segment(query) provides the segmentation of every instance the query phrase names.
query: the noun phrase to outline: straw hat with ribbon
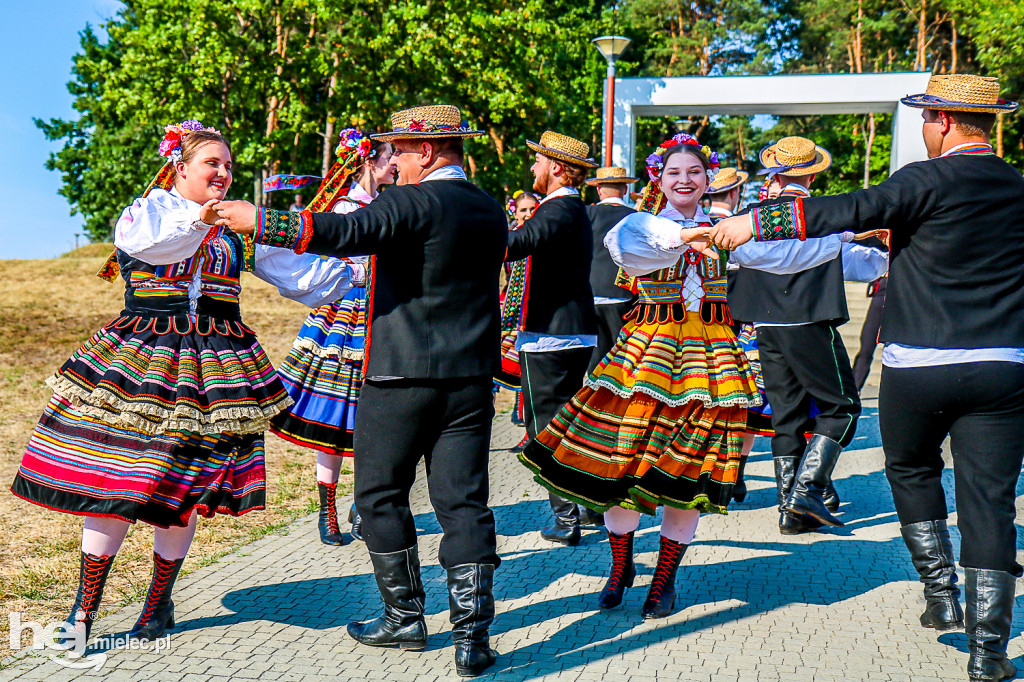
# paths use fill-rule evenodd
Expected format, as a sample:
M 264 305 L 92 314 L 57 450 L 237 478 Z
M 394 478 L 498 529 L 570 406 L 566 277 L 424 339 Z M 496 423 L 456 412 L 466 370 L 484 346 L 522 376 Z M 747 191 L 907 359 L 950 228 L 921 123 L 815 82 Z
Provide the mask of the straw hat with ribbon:
M 383 141 L 390 141 L 402 139 L 437 138 L 467 138 L 483 135 L 484 131 L 472 130 L 464 120 L 458 107 L 450 105 L 433 105 L 412 108 L 396 112 L 391 115 L 391 132 L 372 134 L 371 138 Z
M 758 171 L 758 175 L 765 175 L 805 176 L 819 173 L 829 168 L 833 162 L 828 151 L 805 138 L 793 136 L 784 138 L 773 144 L 767 146 L 762 149 L 759 155 L 760 162 L 764 168 Z
M 986 113 L 1012 112 L 1017 109 L 1018 103 L 999 98 L 999 79 L 968 74 L 946 74 L 931 76 L 925 93 L 905 97 L 901 99 L 901 103 L 910 107 L 951 111 Z
M 707 194 L 715 194 L 727 192 L 744 184 L 749 179 L 749 174 L 731 167 L 727 167 L 719 170 L 708 187 Z
M 588 155 L 590 150 L 589 145 L 579 140 L 551 131 L 547 131 L 542 134 L 539 143 L 527 139 L 527 146 L 532 150 L 559 161 L 586 168 L 595 168 L 599 165 Z
M 588 185 L 595 186 L 609 184 L 628 184 L 638 181 L 638 177 L 629 177 L 625 168 L 612 166 L 599 168 L 596 172 L 596 177 L 585 180 Z

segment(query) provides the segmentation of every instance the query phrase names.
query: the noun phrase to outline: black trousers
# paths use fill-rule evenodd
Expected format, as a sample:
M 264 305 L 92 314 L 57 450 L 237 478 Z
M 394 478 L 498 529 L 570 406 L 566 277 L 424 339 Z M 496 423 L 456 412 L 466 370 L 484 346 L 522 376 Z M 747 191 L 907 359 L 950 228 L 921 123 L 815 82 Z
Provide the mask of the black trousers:
M 520 354 L 527 435 L 532 439 L 536 437 L 583 385 L 593 348 L 586 347 L 546 352 L 524 352 Z
M 806 448 L 806 432 L 827 436 L 845 446 L 852 442 L 861 408 L 858 393 L 854 383 L 849 358 L 836 325 L 828 321 L 804 325 L 784 327 L 758 326 L 758 346 L 767 398 L 772 408 L 771 420 L 775 435 L 772 440 L 773 457 L 801 457 Z M 812 398 L 820 412 L 815 418 L 808 417 Z
M 953 457 L 956 507 L 961 538 L 961 566 L 1016 573 L 1015 489 L 1024 459 L 1024 364 L 1008 362 L 980 362 L 917 368 L 882 368 L 879 404 L 880 429 L 886 461 L 886 472 L 901 525 L 947 518 L 947 505 L 941 481 L 943 461 L 939 452 L 948 433 Z
M 879 281 L 878 287 L 872 296 L 860 336 L 860 347 L 853 363 L 853 376 L 858 391 L 862 390 L 870 371 L 875 351 L 877 347 L 887 285 L 887 277 L 883 277 Z
M 369 551 L 382 554 L 402 550 L 416 545 L 416 529 L 408 501 L 420 458 L 425 458 L 429 496 L 443 533 L 438 557 L 443 568 L 472 563 L 498 564 L 493 512 L 488 507 L 489 486 L 488 467 L 493 409 L 491 377 L 477 377 L 466 379 L 365 381 L 361 391 L 355 425 L 355 502 L 362 519 L 362 532 Z
M 634 306 L 632 300 L 620 303 L 612 303 L 595 305 L 598 327 L 597 344 L 593 350 L 587 372 L 591 373 L 612 348 L 624 324 L 623 318 Z
M 592 352 L 590 347 L 543 352 L 524 352 L 520 354 L 525 418 L 527 435 L 533 440 L 543 430 L 583 385 Z M 578 519 L 579 511 L 576 504 L 549 492 L 549 500 L 554 517 L 564 519 Z

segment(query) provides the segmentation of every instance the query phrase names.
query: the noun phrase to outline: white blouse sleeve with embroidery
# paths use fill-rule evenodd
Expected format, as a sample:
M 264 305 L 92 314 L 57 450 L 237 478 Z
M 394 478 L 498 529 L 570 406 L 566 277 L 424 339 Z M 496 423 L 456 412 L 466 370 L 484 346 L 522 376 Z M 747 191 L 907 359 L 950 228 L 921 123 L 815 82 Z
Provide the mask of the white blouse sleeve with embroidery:
M 682 242 L 680 235 L 681 226 L 672 220 L 641 212 L 637 212 L 626 217 L 610 229 L 603 241 L 614 263 L 624 270 L 630 276 L 637 277 L 674 265 L 689 247 Z
M 254 275 L 276 287 L 281 295 L 314 308 L 333 302 L 344 296 L 353 287 L 352 274 L 348 264 L 336 258 L 327 258 L 310 253 L 298 254 L 286 249 L 256 244 Z
M 163 189 L 154 189 L 145 197 L 138 198 L 129 206 L 124 209 L 115 226 L 114 242 L 116 247 L 129 255 L 152 265 L 164 265 L 177 263 L 193 256 L 211 228 L 199 219 L 200 205 Z
M 365 264 L 369 258 L 359 257 L 344 259 L 307 254 L 297 254 L 287 249 L 257 245 L 255 275 L 278 288 L 281 295 L 314 308 L 333 302 L 341 298 L 354 286 L 365 284 L 366 274 Z M 345 214 L 360 208 L 355 202 L 342 200 L 337 202 L 333 210 L 336 213 Z

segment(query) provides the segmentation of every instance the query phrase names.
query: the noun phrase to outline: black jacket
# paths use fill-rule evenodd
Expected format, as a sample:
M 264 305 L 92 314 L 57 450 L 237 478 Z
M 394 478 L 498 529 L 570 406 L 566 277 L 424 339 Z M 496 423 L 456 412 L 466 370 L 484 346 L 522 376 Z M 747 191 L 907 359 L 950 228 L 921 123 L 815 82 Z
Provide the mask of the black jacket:
M 781 275 L 743 267 L 729 274 L 728 304 L 733 317 L 736 321 L 793 324 L 830 321 L 839 324 L 847 322 L 849 317 L 844 284 L 842 254 L 834 259 L 813 268 L 793 274 Z M 787 201 L 784 195 L 778 199 L 751 205 L 743 213 L 757 207 Z
M 625 217 L 635 212 L 632 208 L 624 205 L 612 203 L 613 204 L 594 204 L 585 208 L 591 223 L 593 234 L 593 259 L 591 268 L 590 283 L 593 294 L 598 297 L 626 299 L 631 297 L 629 291 L 616 285 L 615 281 L 619 267 L 615 265 L 603 243 L 604 238 L 610 229 Z
M 507 223 L 503 209 L 492 197 L 466 180 L 439 180 L 390 188 L 370 205 L 349 214 L 313 213 L 314 233 L 307 250 L 313 253 L 335 256 L 374 255 L 368 300 L 368 313 L 366 377 L 385 376 L 424 379 L 493 376 L 499 361 L 499 297 L 498 280 L 506 244 Z
M 541 204 L 530 219 L 517 230 L 508 232 L 508 244 L 507 261 L 516 261 L 532 255 L 526 301 L 527 310 L 524 331 L 555 335 L 596 334 L 596 316 L 590 284 L 590 277 L 593 243 L 591 227 L 583 202 L 576 195 L 555 197 Z
M 802 203 L 809 238 L 849 230 L 860 232 L 884 227 L 891 230 L 891 261 L 880 341 L 932 348 L 961 348 L 1024 347 L 1024 180 L 1021 173 L 995 155 L 954 155 L 906 165 L 879 185 L 848 194 L 808 199 Z

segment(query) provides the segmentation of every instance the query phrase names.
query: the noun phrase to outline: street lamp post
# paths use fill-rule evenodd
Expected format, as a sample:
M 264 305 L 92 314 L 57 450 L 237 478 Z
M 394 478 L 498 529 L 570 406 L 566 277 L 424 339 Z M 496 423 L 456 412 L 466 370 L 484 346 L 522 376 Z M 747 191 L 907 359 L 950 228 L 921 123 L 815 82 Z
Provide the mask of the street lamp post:
M 602 165 L 609 166 L 612 162 L 612 150 L 614 119 L 615 80 L 615 63 L 632 41 L 624 36 L 601 36 L 591 41 L 605 58 L 608 66 L 607 71 L 604 107 L 604 145 Z

